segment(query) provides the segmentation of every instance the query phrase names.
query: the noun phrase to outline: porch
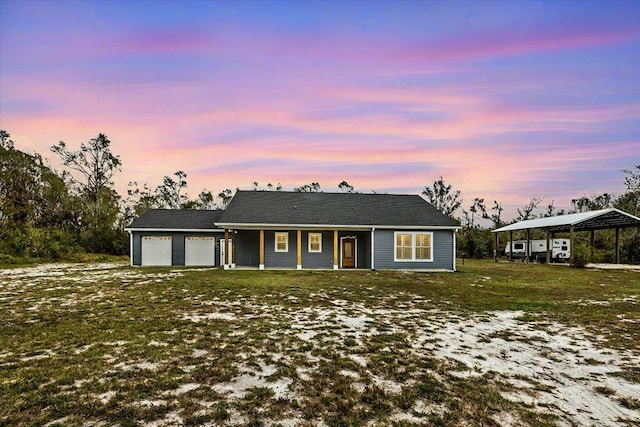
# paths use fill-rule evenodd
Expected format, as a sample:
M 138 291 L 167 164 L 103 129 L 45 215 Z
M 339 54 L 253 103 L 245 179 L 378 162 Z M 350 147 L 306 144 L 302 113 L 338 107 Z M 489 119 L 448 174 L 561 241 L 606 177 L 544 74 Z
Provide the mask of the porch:
M 222 242 L 223 264 L 225 269 L 241 268 L 274 269 L 371 269 L 373 264 L 372 259 L 372 229 L 335 229 L 331 230 L 310 228 L 284 229 L 267 228 L 253 229 L 224 229 L 225 238 Z

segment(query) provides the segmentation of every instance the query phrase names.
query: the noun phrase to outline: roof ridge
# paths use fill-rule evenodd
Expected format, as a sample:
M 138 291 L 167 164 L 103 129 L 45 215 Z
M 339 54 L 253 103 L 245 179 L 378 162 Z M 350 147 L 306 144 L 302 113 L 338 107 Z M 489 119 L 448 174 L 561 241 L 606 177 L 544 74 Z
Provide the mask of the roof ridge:
M 299 192 L 291 190 L 247 190 L 239 189 L 235 192 L 252 193 L 263 193 L 286 194 L 292 194 L 309 195 L 314 194 L 337 195 L 347 195 L 370 196 L 406 196 L 415 197 L 413 196 L 421 197 L 421 194 L 394 193 L 374 193 L 352 192 L 323 191 L 313 192 Z

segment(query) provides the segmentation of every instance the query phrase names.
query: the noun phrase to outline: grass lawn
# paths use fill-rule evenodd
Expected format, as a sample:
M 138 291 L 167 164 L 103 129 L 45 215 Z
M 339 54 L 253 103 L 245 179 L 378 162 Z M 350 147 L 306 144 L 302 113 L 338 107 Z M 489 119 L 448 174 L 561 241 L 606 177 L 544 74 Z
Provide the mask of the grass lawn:
M 595 271 L 556 266 L 498 263 L 467 260 L 458 273 L 417 273 L 354 271 L 224 271 L 215 269 L 135 268 L 111 263 L 46 265 L 0 270 L 0 425 L 169 425 L 324 426 L 595 425 L 640 425 L 640 273 L 631 271 Z

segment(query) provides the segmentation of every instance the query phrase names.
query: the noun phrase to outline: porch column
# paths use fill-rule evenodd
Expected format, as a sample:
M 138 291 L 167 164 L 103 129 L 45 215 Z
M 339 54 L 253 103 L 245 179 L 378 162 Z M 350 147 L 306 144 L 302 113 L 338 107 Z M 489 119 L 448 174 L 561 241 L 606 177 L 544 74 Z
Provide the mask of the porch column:
M 570 265 L 573 265 L 575 261 L 575 257 L 574 255 L 575 251 L 574 240 L 574 225 L 570 225 L 570 250 L 571 248 L 570 257 Z
M 525 251 L 526 263 L 528 264 L 531 253 L 530 252 L 530 229 L 526 229 L 526 247 Z
M 595 230 L 591 230 L 590 235 L 590 262 L 593 263 L 594 261 L 594 255 L 595 235 Z
M 224 268 L 225 270 L 229 269 L 229 234 L 228 229 L 225 228 L 224 233 Z
M 300 270 L 302 269 L 302 233 L 300 229 L 298 229 L 297 232 L 297 269 Z
M 236 231 L 232 229 L 231 236 L 231 243 L 232 241 L 231 250 L 231 268 L 235 268 L 236 266 Z
M 259 269 L 262 270 L 264 269 L 264 248 L 265 250 L 264 243 L 264 229 L 260 229 L 259 234 L 260 235 L 259 240 Z
M 548 266 L 550 264 L 551 252 L 550 236 L 550 232 L 547 228 L 546 235 L 546 262 Z
M 512 262 L 513 262 L 513 232 L 511 229 L 509 232 L 510 241 L 509 244 L 510 244 L 509 261 Z
M 339 268 L 338 257 L 338 241 L 339 243 L 338 236 L 338 230 L 334 230 L 334 234 L 333 255 L 333 269 L 336 270 Z
M 616 264 L 619 264 L 620 262 L 620 257 L 619 238 L 619 228 L 616 227 L 615 230 L 615 260 Z

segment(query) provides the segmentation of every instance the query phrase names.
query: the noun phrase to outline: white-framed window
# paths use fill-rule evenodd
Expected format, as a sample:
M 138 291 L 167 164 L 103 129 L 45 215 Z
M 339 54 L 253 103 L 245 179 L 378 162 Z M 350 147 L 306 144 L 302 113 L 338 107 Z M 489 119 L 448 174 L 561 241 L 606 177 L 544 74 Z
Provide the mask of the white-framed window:
M 308 233 L 308 252 L 311 253 L 321 253 L 322 251 L 322 233 Z
M 288 252 L 288 232 L 276 232 L 275 235 L 275 252 Z
M 413 259 L 412 251 L 412 247 L 413 235 L 410 233 L 395 233 L 395 261 L 409 261 Z
M 433 232 L 400 232 L 394 232 L 394 262 L 429 262 L 433 261 Z
M 415 233 L 415 260 L 428 261 L 432 260 L 432 233 Z

